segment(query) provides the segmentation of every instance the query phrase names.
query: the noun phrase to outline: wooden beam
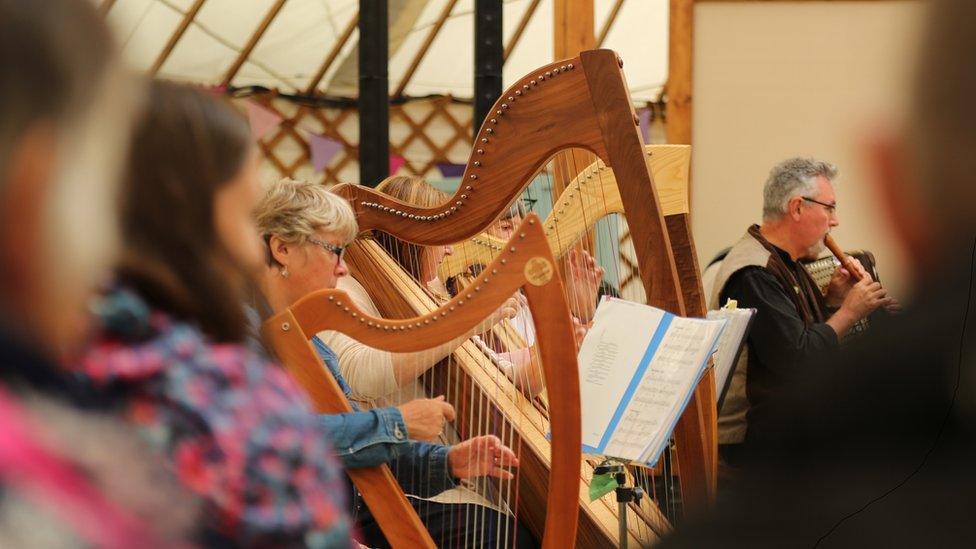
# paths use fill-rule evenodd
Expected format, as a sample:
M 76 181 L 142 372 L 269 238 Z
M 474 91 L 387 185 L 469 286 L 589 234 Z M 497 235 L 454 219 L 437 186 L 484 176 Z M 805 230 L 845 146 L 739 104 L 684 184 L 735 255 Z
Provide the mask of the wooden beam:
M 318 70 L 306 88 L 305 93 L 308 95 L 314 95 L 319 84 L 340 53 L 342 49 L 348 41 L 355 30 L 357 29 L 359 16 L 358 12 L 351 19 L 335 43 Z
M 503 62 L 507 59 L 518 43 L 526 28 L 531 18 L 541 2 L 541 0 L 532 0 L 532 3 L 528 6 L 508 43 L 505 47 L 503 54 Z
M 105 17 L 112 8 L 116 2 L 116 0 L 103 0 L 98 8 L 98 12 L 101 16 Z
M 393 94 L 393 98 L 402 96 L 406 87 L 413 76 L 446 20 L 457 3 L 457 0 L 449 0 L 440 13 L 435 23 L 414 57 L 404 76 Z
M 149 76 L 155 76 L 168 58 L 183 35 L 196 16 L 206 0 L 197 0 L 185 14 L 180 24 L 175 31 L 149 71 Z
M 608 34 L 621 10 L 624 0 L 617 0 L 612 8 L 597 37 L 595 47 L 598 48 L 602 47 Z
M 594 22 L 594 0 L 554 0 L 554 60 L 564 59 L 574 57 L 584 50 L 593 49 L 595 45 Z
M 244 47 L 240 52 L 238 56 L 226 73 L 222 81 L 223 86 L 229 86 L 240 69 L 249 57 L 256 45 L 280 11 L 287 0 L 277 0 L 265 16 Z
M 692 134 L 692 60 L 694 0 L 670 0 L 669 25 L 669 72 L 666 88 L 667 93 L 666 132 L 668 143 L 677 144 L 691 144 Z

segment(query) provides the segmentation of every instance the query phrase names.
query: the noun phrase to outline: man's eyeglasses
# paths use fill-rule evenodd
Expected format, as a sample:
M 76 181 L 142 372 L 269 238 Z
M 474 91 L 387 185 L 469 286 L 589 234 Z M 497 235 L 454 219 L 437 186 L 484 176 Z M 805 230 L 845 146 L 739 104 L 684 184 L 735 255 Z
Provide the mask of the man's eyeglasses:
M 817 204 L 824 207 L 827 211 L 828 214 L 832 215 L 836 215 L 836 204 L 831 204 L 825 203 L 809 197 L 800 197 L 805 201 Z
M 330 252 L 336 256 L 336 258 L 341 260 L 345 247 L 343 246 L 338 246 L 313 238 L 309 238 L 308 241 L 314 244 L 320 246 L 324 250 Z

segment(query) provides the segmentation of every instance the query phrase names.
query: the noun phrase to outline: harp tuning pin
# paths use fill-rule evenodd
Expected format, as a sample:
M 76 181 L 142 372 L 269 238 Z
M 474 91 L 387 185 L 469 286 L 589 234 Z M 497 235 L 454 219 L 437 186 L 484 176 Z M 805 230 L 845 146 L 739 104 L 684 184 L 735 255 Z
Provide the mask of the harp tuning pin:
M 535 224 L 535 220 L 533 219 L 529 219 L 528 221 L 530 225 L 534 225 Z
M 560 70 L 563 71 L 567 70 L 567 66 L 565 65 L 564 65 L 560 67 Z
M 479 167 L 481 166 L 481 162 L 479 161 L 475 161 L 474 164 L 474 166 Z
M 465 190 L 470 191 L 474 188 L 470 185 L 467 185 L 465 188 Z M 474 177 L 471 179 L 476 179 L 476 177 Z
M 550 77 L 552 76 L 552 72 L 551 71 L 547 71 L 545 74 L 546 77 Z
M 490 118 L 490 123 L 493 124 L 497 124 L 497 119 L 493 118 L 491 120 Z
M 477 174 L 471 174 L 470 177 L 471 180 L 477 180 L 478 178 Z M 470 190 L 470 187 L 469 188 Z
M 290 323 L 288 322 L 283 322 L 281 326 L 282 331 L 286 331 L 286 332 L 290 330 Z
M 483 143 L 488 143 L 488 141 L 489 141 L 487 137 L 485 137 L 481 139 L 482 144 Z
M 531 80 L 530 83 L 531 86 L 536 86 L 537 84 L 536 80 Z
M 484 149 L 477 149 L 477 153 L 480 155 L 483 155 L 484 153 Z
M 501 106 L 503 110 L 507 110 L 509 107 L 510 106 L 506 103 L 503 103 Z
M 574 68 L 574 64 L 568 64 L 567 66 L 569 70 L 573 70 Z
M 486 131 L 486 133 L 491 134 L 495 133 L 493 132 L 495 131 L 491 128 L 487 128 Z
M 521 232 L 519 236 L 521 240 L 522 239 L 526 238 L 526 233 L 523 232 L 522 234 Z

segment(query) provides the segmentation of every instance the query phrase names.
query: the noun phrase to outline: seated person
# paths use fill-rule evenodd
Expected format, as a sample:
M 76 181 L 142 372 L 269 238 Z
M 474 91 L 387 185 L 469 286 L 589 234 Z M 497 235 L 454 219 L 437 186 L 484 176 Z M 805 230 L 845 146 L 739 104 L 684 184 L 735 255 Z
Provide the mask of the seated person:
M 293 380 L 277 365 L 245 344 L 246 320 L 242 305 L 248 275 L 261 267 L 264 253 L 250 214 L 260 195 L 257 155 L 246 120 L 229 105 L 198 89 L 155 81 L 135 131 L 120 198 L 123 256 L 117 265 L 115 286 L 95 306 L 102 325 L 96 338 L 77 364 L 78 374 L 117 398 L 121 410 L 164 455 L 184 486 L 205 500 L 206 546 L 290 546 L 349 547 L 353 545 L 343 477 L 327 430 Z
M 447 302 L 453 294 L 438 275 L 444 257 L 454 253 L 452 246 L 422 246 L 406 242 L 385 233 L 378 233 L 376 240 L 401 267 L 439 302 Z M 541 368 L 532 364 L 532 358 L 528 348 L 503 351 L 494 356 L 495 362 L 517 387 L 533 397 L 544 389 Z M 419 177 L 394 176 L 386 179 L 377 186 L 378 191 L 410 204 L 426 207 L 431 207 L 444 203 L 449 197 Z M 496 351 L 493 338 L 488 337 L 488 330 L 480 330 L 472 338 L 483 351 Z M 516 292 L 511 299 L 511 314 L 507 315 L 508 320 L 519 318 L 519 311 L 525 308 L 525 299 L 521 292 Z M 524 314 L 521 319 L 521 324 L 531 323 L 531 316 Z M 483 326 L 490 329 L 496 322 Z M 479 333 L 486 335 L 486 342 Z
M 0 1 L 0 280 L 0 547 L 158 547 L 190 543 L 198 516 L 195 498 L 171 482 L 161 461 L 128 424 L 111 415 L 111 398 L 75 380 L 57 361 L 76 352 L 83 343 L 88 322 L 87 302 L 117 251 L 118 230 L 111 209 L 117 196 L 119 159 L 116 152 L 124 150 L 139 94 L 137 84 L 124 70 L 110 32 L 90 1 L 80 0 Z
M 816 353 L 837 347 L 839 339 L 859 320 L 881 306 L 894 306 L 894 300 L 856 264 L 865 276 L 858 284 L 844 268 L 837 268 L 824 294 L 797 260 L 817 258 L 824 249 L 823 239 L 838 223 L 833 183 L 838 171 L 832 164 L 812 159 L 793 158 L 776 165 L 771 171 L 764 188 L 763 224 L 752 226 L 728 253 L 717 276 L 709 302 L 709 309 L 716 309 L 728 299 L 737 300 L 739 306 L 758 309 L 747 341 L 748 349 L 736 367 L 719 419 L 719 437 L 723 458 L 728 465 L 736 466 L 745 444 L 763 437 L 770 418 L 766 414 L 770 397 L 796 377 L 797 369 Z
M 454 408 L 440 396 L 435 399 L 414 399 L 400 406 L 377 407 L 361 412 L 355 401 L 350 400 L 355 412 L 323 416 L 346 467 L 363 467 L 389 463 L 394 474 L 436 542 L 441 546 L 452 547 L 467 543 L 490 545 L 512 535 L 495 531 L 502 522 L 494 508 L 474 509 L 472 505 L 439 504 L 427 500 L 454 486 L 452 479 L 487 475 L 507 479 L 514 477 L 504 466 L 518 464 L 514 454 L 495 436 L 479 436 L 451 447 L 418 441 L 433 441 L 442 435 L 446 422 L 454 419 Z M 281 312 L 304 296 L 317 290 L 334 288 L 348 272 L 342 257 L 344 248 L 359 234 L 354 214 L 346 200 L 329 192 L 321 185 L 285 179 L 273 184 L 255 210 L 258 227 L 267 245 L 267 265 L 260 286 L 272 313 Z M 336 355 L 318 336 L 312 341 L 320 356 L 349 399 L 353 392 L 341 373 Z M 367 508 L 358 503 L 357 516 L 369 546 L 386 545 Z M 464 516 L 467 512 L 478 513 L 480 532 L 475 525 L 450 519 Z

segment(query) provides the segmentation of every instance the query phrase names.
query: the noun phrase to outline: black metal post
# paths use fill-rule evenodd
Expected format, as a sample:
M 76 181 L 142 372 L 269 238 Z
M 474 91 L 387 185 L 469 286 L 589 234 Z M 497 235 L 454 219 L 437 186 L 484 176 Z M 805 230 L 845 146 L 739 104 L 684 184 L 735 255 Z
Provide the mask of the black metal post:
M 358 57 L 359 63 L 359 95 L 358 100 L 360 137 L 359 144 L 360 184 L 374 187 L 389 174 L 389 106 L 388 61 L 389 41 L 387 0 L 361 0 L 358 25 L 359 35 Z
M 503 49 L 502 0 L 475 0 L 475 7 L 474 117 L 474 131 L 477 132 L 490 109 L 502 92 Z

